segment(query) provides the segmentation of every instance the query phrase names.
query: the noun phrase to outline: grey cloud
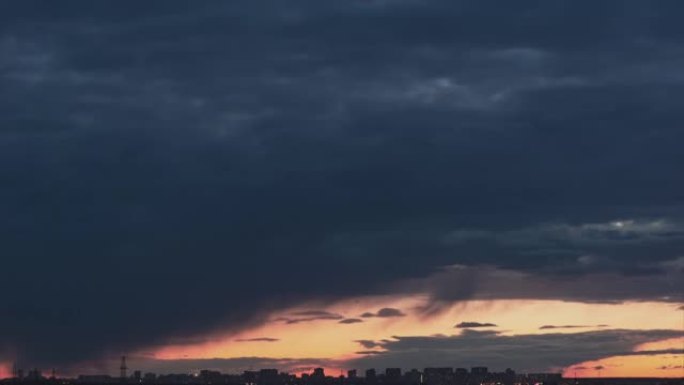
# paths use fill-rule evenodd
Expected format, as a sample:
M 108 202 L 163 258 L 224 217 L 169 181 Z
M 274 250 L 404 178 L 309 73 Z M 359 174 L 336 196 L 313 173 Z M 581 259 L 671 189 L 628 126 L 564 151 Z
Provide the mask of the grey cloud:
M 627 300 L 642 300 L 680 302 L 684 294 L 684 274 L 674 271 L 661 275 L 624 275 L 612 273 L 588 273 L 581 275 L 539 275 L 525 272 L 487 267 L 476 267 L 454 266 L 428 277 L 404 282 L 401 286 L 404 290 L 430 293 L 433 299 L 433 305 L 438 307 L 440 303 L 449 303 L 466 299 L 556 299 L 592 303 L 620 303 Z
M 338 323 L 343 324 L 349 324 L 362 323 L 363 321 L 363 320 L 356 318 L 347 318 L 339 321 Z
M 541 330 L 564 329 L 588 328 L 590 328 L 594 327 L 601 328 L 607 327 L 610 325 L 601 324 L 597 325 L 544 325 L 538 328 Z
M 356 340 L 355 342 L 359 343 L 361 345 L 365 348 L 367 349 L 371 349 L 377 347 L 382 346 L 383 342 L 382 341 L 366 340 Z
M 374 313 L 372 312 L 366 312 L 360 315 L 360 317 L 367 318 L 371 318 L 375 317 L 380 318 L 385 318 L 402 317 L 406 315 L 400 310 L 393 308 L 383 308 Z
M 555 254 L 563 257 L 563 262 L 555 266 L 540 265 L 539 268 L 548 272 L 575 273 L 605 271 L 620 271 L 630 274 L 652 274 L 663 270 L 668 271 L 673 269 L 672 263 L 679 260 L 674 255 L 669 259 L 656 263 L 626 259 L 627 249 L 631 247 L 643 248 L 645 244 L 656 249 L 658 244 L 680 243 L 684 238 L 684 228 L 683 224 L 661 219 L 653 220 L 639 220 L 623 219 L 602 223 L 588 223 L 580 224 L 552 223 L 517 229 L 498 231 L 473 230 L 463 229 L 453 231 L 444 238 L 448 244 L 478 244 L 489 243 L 494 245 L 494 249 L 505 248 L 514 252 L 520 252 L 530 256 Z
M 564 224 L 554 223 L 510 231 L 495 232 L 458 230 L 449 235 L 449 240 L 455 242 L 464 242 L 476 238 L 498 239 L 510 245 L 530 243 L 532 244 L 562 242 L 581 244 L 627 242 L 642 242 L 649 239 L 658 240 L 656 239 L 680 238 L 684 237 L 684 228 L 681 224 L 662 219 L 652 220 L 617 219 L 606 223 Z
M 237 339 L 235 340 L 238 342 L 276 342 L 281 340 L 277 338 L 263 337 L 259 337 L 257 338 Z
M 632 351 L 638 344 L 683 336 L 684 332 L 675 330 L 606 330 L 567 334 L 536 334 L 507 336 L 491 331 L 478 331 L 465 329 L 462 335 L 425 337 L 417 336 L 401 336 L 382 343 L 383 355 L 359 358 L 350 364 L 366 367 L 381 367 L 393 364 L 399 366 L 427 366 L 434 365 L 454 366 L 465 366 L 487 364 L 496 371 L 511 367 L 526 371 L 542 371 L 568 367 L 581 362 L 613 356 L 666 354 L 680 354 L 682 349 L 639 352 Z
M 495 327 L 498 325 L 491 323 L 470 322 L 461 322 L 456 325 L 455 324 L 455 328 L 480 328 Z
M 679 355 L 684 354 L 684 348 L 680 349 L 673 349 L 651 350 L 642 350 L 629 352 L 625 352 L 617 355 L 622 356 L 639 356 L 662 355 Z
M 290 314 L 294 316 L 311 317 L 339 317 L 339 314 L 332 313 L 328 311 L 322 310 L 310 310 L 308 311 L 302 311 L 290 313 Z
M 357 351 L 353 354 L 369 356 L 385 354 L 384 353 L 383 351 L 366 350 L 364 351 Z
M 310 311 L 305 311 L 295 312 L 291 313 L 288 317 L 277 318 L 276 321 L 280 321 L 289 324 L 295 324 L 305 322 L 309 322 L 323 320 L 341 320 L 345 318 L 342 315 L 321 310 L 312 310 Z

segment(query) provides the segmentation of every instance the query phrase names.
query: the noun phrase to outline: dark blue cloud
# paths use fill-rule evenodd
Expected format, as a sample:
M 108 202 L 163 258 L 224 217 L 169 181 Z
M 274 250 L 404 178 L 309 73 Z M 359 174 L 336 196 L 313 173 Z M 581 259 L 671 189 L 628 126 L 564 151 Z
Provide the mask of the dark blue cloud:
M 29 1 L 0 5 L 0 237 L 5 275 L 0 283 L 8 316 L 0 318 L 0 345 L 31 365 L 62 364 L 217 330 L 237 329 L 267 319 L 270 312 L 307 299 L 329 299 L 376 292 L 394 281 L 425 276 L 447 265 L 491 265 L 540 276 L 584 276 L 595 273 L 657 278 L 676 272 L 684 241 L 681 131 L 684 57 L 678 2 L 464 2 L 354 1 L 331 5 L 315 1 L 205 2 L 152 1 L 141 4 Z M 578 295 L 553 289 L 554 296 L 579 300 L 660 299 L 678 294 L 676 285 L 656 284 L 640 291 L 589 287 Z M 436 284 L 436 299 L 462 298 L 463 290 Z

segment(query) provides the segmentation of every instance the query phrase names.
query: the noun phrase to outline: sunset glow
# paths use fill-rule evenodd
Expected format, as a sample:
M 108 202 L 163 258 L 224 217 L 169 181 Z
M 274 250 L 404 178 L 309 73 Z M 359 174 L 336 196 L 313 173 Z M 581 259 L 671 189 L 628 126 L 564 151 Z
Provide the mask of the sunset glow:
M 684 354 L 668 354 L 666 355 L 642 356 L 610 357 L 601 360 L 582 362 L 565 369 L 563 372 L 564 377 L 572 378 L 576 375 L 579 377 L 680 377 L 684 376 L 684 369 L 682 365 L 684 361 Z
M 2 362 L 0 362 L 0 379 L 10 377 L 12 374 L 11 368 L 11 364 Z
M 323 307 L 317 303 L 273 314 L 270 319 L 236 335 L 212 336 L 210 342 L 193 345 L 174 345 L 154 349 L 154 358 L 166 360 L 195 358 L 199 359 L 253 356 L 277 358 L 306 358 L 317 357 L 343 362 L 359 357 L 354 353 L 363 349 L 355 340 L 380 340 L 400 336 L 456 335 L 463 332 L 453 327 L 456 323 L 467 320 L 495 321 L 496 327 L 486 328 L 510 336 L 531 334 L 572 333 L 610 329 L 641 329 L 647 322 L 652 329 L 677 329 L 681 323 L 681 315 L 672 304 L 652 302 L 638 302 L 615 305 L 611 304 L 588 304 L 558 301 L 503 300 L 499 301 L 467 301 L 455 303 L 436 314 L 426 314 L 422 311 L 428 300 L 426 296 L 398 297 L 378 297 L 356 298 Z M 638 357 L 607 358 L 591 363 L 579 363 L 575 366 L 606 366 L 606 375 L 619 376 L 669 376 L 672 371 L 657 370 L 656 366 L 671 365 L 677 359 L 669 356 Z M 282 320 L 310 309 L 316 309 L 339 315 L 341 319 L 327 320 L 317 320 L 288 324 Z M 406 316 L 386 318 L 360 318 L 362 322 L 344 325 L 338 321 L 359 316 L 363 313 L 381 308 L 395 308 L 401 310 Z M 677 349 L 684 339 L 672 339 L 664 342 L 657 341 L 638 346 L 635 350 Z M 588 369 L 577 370 L 578 376 L 594 376 L 596 371 Z M 661 314 L 656 320 L 651 314 Z M 638 361 L 640 365 L 627 365 Z M 560 325 L 556 329 L 549 325 Z

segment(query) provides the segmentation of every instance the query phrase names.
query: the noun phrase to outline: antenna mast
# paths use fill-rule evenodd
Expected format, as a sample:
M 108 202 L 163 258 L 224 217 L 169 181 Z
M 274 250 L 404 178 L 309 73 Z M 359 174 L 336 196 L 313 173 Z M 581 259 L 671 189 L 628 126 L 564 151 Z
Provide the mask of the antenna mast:
M 120 374 L 120 378 L 122 382 L 126 381 L 127 377 L 127 368 L 128 370 L 126 363 L 126 357 L 125 355 L 121 357 Z

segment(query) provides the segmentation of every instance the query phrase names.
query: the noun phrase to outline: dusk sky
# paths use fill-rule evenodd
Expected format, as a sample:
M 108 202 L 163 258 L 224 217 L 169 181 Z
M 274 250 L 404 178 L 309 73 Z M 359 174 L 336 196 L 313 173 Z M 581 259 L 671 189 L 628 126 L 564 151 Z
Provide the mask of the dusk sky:
M 186 373 L 208 368 L 229 372 L 268 367 L 299 373 L 320 365 L 333 375 L 344 369 L 488 366 L 494 370 L 555 371 L 579 375 L 684 377 L 684 1 L 299 0 L 147 1 L 16 0 L 0 2 L 0 378 L 9 375 L 12 365 L 68 374 L 117 372 L 119 356 L 126 354 L 131 370 Z

